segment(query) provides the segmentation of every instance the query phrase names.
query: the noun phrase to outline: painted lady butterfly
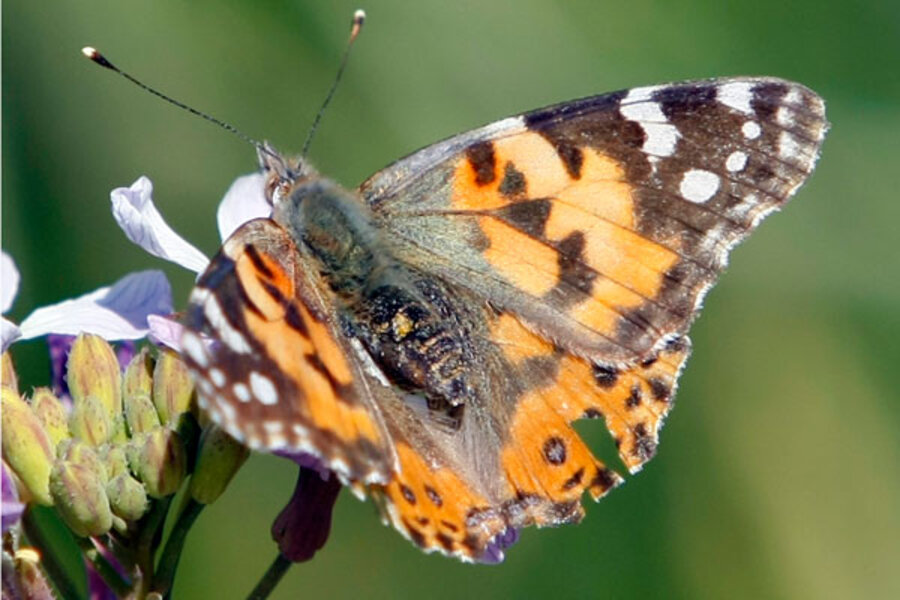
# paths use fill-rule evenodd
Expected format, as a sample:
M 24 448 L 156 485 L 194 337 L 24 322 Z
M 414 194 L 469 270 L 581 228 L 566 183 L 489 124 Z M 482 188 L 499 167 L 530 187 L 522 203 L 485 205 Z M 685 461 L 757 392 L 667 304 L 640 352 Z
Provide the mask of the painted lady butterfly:
M 494 539 L 512 528 L 579 522 L 585 490 L 596 500 L 621 482 L 621 477 L 594 457 L 570 424 L 580 418 L 603 418 L 629 471 L 636 472 L 655 454 L 659 430 L 672 405 L 677 379 L 691 348 L 687 333 L 704 296 L 726 264 L 729 250 L 794 193 L 812 171 L 827 128 L 822 99 L 803 86 L 774 78 L 727 78 L 633 89 L 564 103 L 500 121 L 425 148 L 380 171 L 352 192 L 319 175 L 305 161 L 292 162 L 267 149 L 260 153 L 274 216 L 246 223 L 228 239 L 191 294 L 182 347 L 197 378 L 203 407 L 231 434 L 256 449 L 306 452 L 320 458 L 346 485 L 376 498 L 389 522 L 420 547 L 471 560 L 482 558 Z

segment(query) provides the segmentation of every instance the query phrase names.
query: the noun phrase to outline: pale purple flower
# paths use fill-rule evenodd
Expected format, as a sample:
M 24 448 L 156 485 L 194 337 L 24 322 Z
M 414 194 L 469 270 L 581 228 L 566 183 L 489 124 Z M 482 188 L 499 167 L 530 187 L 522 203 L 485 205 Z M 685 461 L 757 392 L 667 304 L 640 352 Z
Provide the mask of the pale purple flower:
M 76 335 L 83 332 L 97 334 L 108 340 L 140 339 L 146 336 L 149 331 L 147 316 L 151 314 L 170 314 L 173 310 L 171 288 L 164 274 L 156 269 L 126 275 L 111 286 L 104 287 L 79 297 L 36 309 L 17 326 L 3 319 L 2 351 L 6 350 L 13 341 L 31 339 L 52 334 Z M 3 282 L 3 309 L 10 307 L 18 290 L 19 276 L 12 259 L 3 252 L 2 274 Z
M 147 177 L 142 176 L 128 188 L 116 188 L 110 194 L 113 215 L 116 221 L 130 240 L 152 255 L 171 261 L 195 272 L 202 272 L 210 261 L 204 254 L 177 234 L 164 220 L 152 201 L 153 184 Z
M 127 188 L 117 188 L 110 193 L 114 217 L 129 239 L 151 254 L 177 264 L 196 273 L 201 273 L 209 263 L 209 259 L 199 250 L 174 231 L 164 220 L 155 206 L 152 197 L 153 189 L 151 181 L 144 175 Z M 218 228 L 223 241 L 241 225 L 251 219 L 271 216 L 271 208 L 264 196 L 264 176 L 260 173 L 239 177 L 229 188 L 219 206 L 217 213 Z
M 0 511 L 2 523 L 2 532 L 4 533 L 11 527 L 18 522 L 24 510 L 24 504 L 20 502 L 16 486 L 11 475 L 11 470 L 7 468 L 5 461 L 2 461 L 0 468 L 3 471 L 0 474 L 0 492 L 2 492 L 2 511 Z

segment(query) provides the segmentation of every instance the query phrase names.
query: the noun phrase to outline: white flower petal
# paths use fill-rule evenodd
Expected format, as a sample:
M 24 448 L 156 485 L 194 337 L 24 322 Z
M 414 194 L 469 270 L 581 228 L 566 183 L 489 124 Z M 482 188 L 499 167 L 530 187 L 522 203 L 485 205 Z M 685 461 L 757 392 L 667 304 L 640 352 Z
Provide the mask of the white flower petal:
M 136 339 L 146 336 L 148 332 L 147 317 L 151 314 L 170 314 L 173 310 L 171 288 L 162 271 L 150 270 L 127 275 L 110 287 L 105 287 L 80 297 L 35 310 L 20 325 L 23 339 L 29 339 L 52 333 L 74 335 L 84 332 L 97 334 L 109 340 Z
M 184 326 L 176 320 L 160 315 L 149 315 L 147 319 L 149 327 L 149 336 L 155 341 L 172 349 L 180 353 L 181 351 L 180 339 L 184 330 Z
M 0 317 L 0 352 L 5 352 L 12 342 L 21 337 L 21 330 L 13 323 L 4 318 Z
M 223 241 L 230 237 L 233 232 L 244 223 L 255 218 L 266 218 L 271 216 L 272 208 L 265 198 L 265 177 L 261 172 L 238 177 L 232 184 L 226 193 L 218 208 L 217 215 L 217 222 L 220 235 Z
M 155 256 L 168 260 L 197 273 L 203 272 L 209 261 L 204 254 L 176 233 L 164 220 L 152 201 L 152 182 L 142 175 L 130 188 L 117 188 L 110 193 L 114 218 L 130 240 Z
M 5 251 L 0 256 L 0 313 L 6 313 L 11 307 L 18 290 L 20 279 L 20 274 L 13 260 Z

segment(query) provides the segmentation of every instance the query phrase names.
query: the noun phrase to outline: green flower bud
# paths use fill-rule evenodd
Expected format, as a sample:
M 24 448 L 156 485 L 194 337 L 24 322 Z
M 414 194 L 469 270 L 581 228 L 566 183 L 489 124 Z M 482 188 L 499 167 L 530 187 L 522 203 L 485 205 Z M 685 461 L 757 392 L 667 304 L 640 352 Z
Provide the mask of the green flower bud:
M 136 354 L 125 369 L 123 377 L 123 399 L 130 395 L 144 395 L 149 396 L 152 392 L 154 362 L 146 347 Z
M 149 394 L 124 395 L 125 418 L 132 436 L 138 433 L 144 433 L 152 430 L 160 426 L 160 422 L 159 417 Z
M 58 458 L 63 461 L 83 466 L 93 472 L 100 480 L 105 485 L 108 480 L 108 474 L 105 465 L 93 447 L 82 441 L 75 439 L 69 439 L 63 441 L 57 449 Z
M 25 487 L 21 492 L 27 491 L 37 503 L 51 506 L 53 502 L 48 486 L 50 472 L 54 458 L 53 443 L 40 421 L 31 408 L 12 388 L 4 386 L 0 389 L 2 396 L 2 452 L 3 457 Z
M 105 468 L 107 475 L 111 479 L 123 473 L 128 473 L 128 463 L 125 450 L 122 445 L 114 444 L 109 444 L 102 446 L 99 450 L 99 457 Z
M 95 472 L 83 465 L 59 459 L 54 465 L 50 475 L 50 490 L 60 515 L 72 531 L 79 536 L 86 537 L 104 534 L 110 530 L 113 521 L 111 509 L 105 491 L 105 487 Z
M 4 352 L 0 358 L 0 385 L 10 388 L 14 392 L 18 393 L 18 386 L 17 375 L 9 352 Z
M 105 488 L 112 509 L 115 514 L 127 521 L 136 521 L 144 515 L 149 505 L 146 490 L 140 482 L 126 473 L 122 473 L 111 479 Z
M 249 455 L 249 449 L 235 440 L 216 425 L 210 424 L 203 432 L 194 471 L 189 486 L 191 497 L 202 504 L 209 504 L 213 502 L 220 496 Z
M 142 442 L 136 448 L 131 461 L 132 470 L 145 485 L 148 495 L 155 498 L 165 497 L 176 492 L 184 479 L 187 469 L 186 451 L 183 442 L 176 432 L 167 428 L 162 427 L 141 436 Z
M 97 398 L 104 408 L 108 419 L 113 422 L 122 412 L 122 379 L 119 364 L 112 347 L 101 337 L 89 334 L 81 334 L 76 339 L 70 351 L 67 366 L 67 381 L 74 404 L 78 405 L 80 401 L 90 396 Z
M 73 405 L 73 409 L 69 419 L 69 429 L 74 437 L 95 446 L 103 445 L 110 440 L 114 424 L 107 411 L 103 402 L 96 396 L 91 395 L 79 398 Z
M 31 400 L 32 409 L 41 421 L 55 448 L 62 440 L 70 438 L 70 434 L 68 426 L 66 410 L 60 401 L 49 388 L 43 387 L 34 390 Z
M 173 427 L 177 426 L 179 416 L 183 413 L 191 410 L 194 396 L 194 385 L 186 366 L 174 352 L 165 350 L 160 353 L 153 375 L 153 399 L 162 423 Z

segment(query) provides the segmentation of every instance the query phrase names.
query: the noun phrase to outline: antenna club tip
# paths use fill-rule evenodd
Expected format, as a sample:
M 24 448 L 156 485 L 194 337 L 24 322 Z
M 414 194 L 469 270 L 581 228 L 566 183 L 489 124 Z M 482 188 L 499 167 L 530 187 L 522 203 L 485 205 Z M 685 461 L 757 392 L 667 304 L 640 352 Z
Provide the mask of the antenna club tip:
M 364 23 L 366 18 L 366 14 L 364 10 L 359 9 L 354 12 L 352 23 L 351 26 L 350 40 L 351 44 L 355 39 L 359 33 Z
M 98 51 L 94 47 L 86 46 L 81 49 L 84 56 L 103 67 L 115 70 L 115 67 Z

